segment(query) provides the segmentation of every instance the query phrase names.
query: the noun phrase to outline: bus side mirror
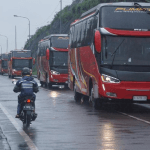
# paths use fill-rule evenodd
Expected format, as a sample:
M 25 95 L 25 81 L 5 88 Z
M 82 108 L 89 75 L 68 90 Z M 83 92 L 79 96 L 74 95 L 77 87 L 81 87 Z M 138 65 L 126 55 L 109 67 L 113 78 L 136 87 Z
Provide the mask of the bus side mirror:
M 49 60 L 50 54 L 50 52 L 48 48 L 47 47 L 46 54 L 46 60 Z
M 35 65 L 35 58 L 33 58 L 33 65 Z
M 96 51 L 99 53 L 101 52 L 101 35 L 99 31 L 97 29 L 95 32 L 94 39 L 94 43 Z

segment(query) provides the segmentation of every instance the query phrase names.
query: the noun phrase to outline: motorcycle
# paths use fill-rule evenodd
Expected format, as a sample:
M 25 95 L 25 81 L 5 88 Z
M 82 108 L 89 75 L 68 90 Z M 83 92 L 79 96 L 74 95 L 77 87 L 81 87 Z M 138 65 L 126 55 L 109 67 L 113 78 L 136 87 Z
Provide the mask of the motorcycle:
M 31 122 L 31 121 L 35 121 L 36 117 L 37 119 L 37 114 L 33 111 L 35 111 L 35 105 L 34 98 L 31 96 L 28 96 L 24 97 L 21 101 L 21 110 L 22 110 L 20 114 L 20 118 L 19 116 L 20 119 L 23 123 L 23 127 L 29 128 L 28 127 L 30 126 Z M 12 83 L 15 84 L 16 84 L 16 80 L 13 80 Z M 38 85 L 39 86 L 40 86 L 39 82 Z
M 20 115 L 20 119 L 23 123 L 23 126 L 28 128 L 30 126 L 31 122 L 32 121 L 33 121 L 37 118 L 37 114 L 34 112 L 35 108 L 35 105 L 33 100 L 32 97 L 26 96 L 28 97 L 25 97 L 22 101 L 21 105 L 22 109 L 22 111 Z

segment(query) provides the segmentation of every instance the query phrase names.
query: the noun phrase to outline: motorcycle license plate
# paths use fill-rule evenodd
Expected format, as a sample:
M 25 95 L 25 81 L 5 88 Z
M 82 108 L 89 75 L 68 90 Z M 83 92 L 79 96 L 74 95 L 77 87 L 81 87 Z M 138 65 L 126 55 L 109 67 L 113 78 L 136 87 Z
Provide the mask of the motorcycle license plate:
M 133 101 L 147 101 L 147 96 L 133 96 Z
M 32 110 L 32 106 L 24 106 L 24 109 L 31 110 Z

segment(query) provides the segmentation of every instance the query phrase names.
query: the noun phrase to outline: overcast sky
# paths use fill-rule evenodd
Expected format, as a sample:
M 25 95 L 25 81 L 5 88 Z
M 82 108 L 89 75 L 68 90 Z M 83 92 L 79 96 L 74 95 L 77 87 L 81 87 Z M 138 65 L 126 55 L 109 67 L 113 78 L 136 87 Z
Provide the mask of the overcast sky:
M 60 0 L 0 0 L 0 35 L 4 35 L 8 37 L 8 52 L 11 50 L 15 49 L 15 27 L 16 25 L 17 37 L 17 49 L 19 49 L 23 48 L 28 37 L 29 33 L 29 22 L 27 19 L 18 17 L 14 17 L 14 15 L 22 16 L 25 17 L 29 18 L 30 22 L 30 34 L 33 35 L 38 28 L 42 26 L 46 25 L 50 23 L 54 17 L 54 16 L 60 9 Z M 6 45 L 7 38 L 3 37 L 5 36 L 0 36 L 0 44 L 2 47 L 2 52 L 5 53 L 7 48 L 7 43 Z M 72 0 L 62 0 L 62 8 L 72 3 Z

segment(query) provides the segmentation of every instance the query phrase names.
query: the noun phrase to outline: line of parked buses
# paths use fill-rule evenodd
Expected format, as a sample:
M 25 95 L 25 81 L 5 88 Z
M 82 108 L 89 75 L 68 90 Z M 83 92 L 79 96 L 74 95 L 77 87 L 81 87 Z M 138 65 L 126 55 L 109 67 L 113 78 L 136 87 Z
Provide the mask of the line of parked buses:
M 54 85 L 62 84 L 69 87 L 70 89 L 74 91 L 74 98 L 76 101 L 80 101 L 82 97 L 92 102 L 95 108 L 100 108 L 103 102 L 120 102 L 124 105 L 134 103 L 150 103 L 150 61 L 148 55 L 150 52 L 150 21 L 149 17 L 150 9 L 150 4 L 148 3 L 120 2 L 122 3 L 106 3 L 100 4 L 81 15 L 79 19 L 74 21 L 70 26 L 69 36 L 66 34 L 52 34 L 39 41 L 36 60 L 37 72 L 37 78 L 40 80 L 41 86 L 45 85 L 50 88 Z M 12 78 L 21 74 L 20 68 L 26 66 L 32 69 L 32 66 L 35 62 L 31 55 L 31 51 L 27 50 L 21 51 L 11 51 L 8 55 L 8 75 Z M 6 54 L 1 54 L 0 68 L 1 74 L 7 72 Z

